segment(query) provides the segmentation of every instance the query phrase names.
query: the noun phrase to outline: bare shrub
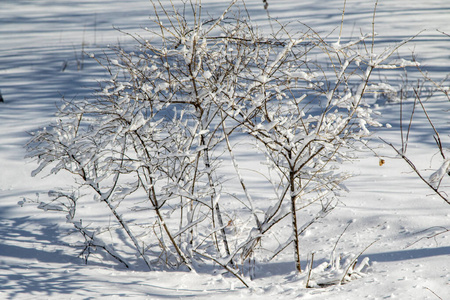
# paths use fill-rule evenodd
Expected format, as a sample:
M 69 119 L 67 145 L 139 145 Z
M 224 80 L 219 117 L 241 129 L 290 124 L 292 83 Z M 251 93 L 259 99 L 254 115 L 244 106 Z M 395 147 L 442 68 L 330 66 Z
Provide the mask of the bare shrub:
M 273 228 L 284 222 L 290 223 L 291 233 L 276 248 L 268 249 L 273 257 L 293 244 L 295 268 L 301 273 L 301 247 L 300 236 L 311 224 L 324 217 L 334 208 L 340 191 L 345 189 L 343 182 L 349 175 L 339 170 L 339 164 L 357 157 L 352 149 L 370 135 L 369 127 L 381 125 L 372 117 L 372 111 L 363 98 L 368 90 L 374 91 L 384 88 L 371 82 L 372 71 L 377 68 L 391 68 L 396 66 L 384 63 L 400 45 L 392 47 L 377 55 L 373 51 L 373 33 L 345 44 L 328 42 L 310 28 L 305 27 L 304 32 L 293 33 L 281 25 L 277 33 L 270 36 L 259 34 L 244 11 L 233 10 L 236 0 L 218 18 L 203 20 L 200 4 L 189 2 L 180 10 L 153 5 L 157 30 L 144 33 L 152 36 L 152 42 L 138 35 L 132 35 L 137 45 L 136 49 L 114 48 L 114 55 L 96 59 L 110 75 L 92 100 L 68 101 L 61 107 L 57 122 L 36 132 L 28 145 L 29 157 L 37 159 L 39 165 L 33 175 L 46 170 L 53 175 L 63 171 L 74 175 L 70 191 L 50 191 L 48 200 L 40 204 L 40 208 L 65 212 L 68 221 L 82 236 L 84 257 L 95 247 L 102 249 L 127 266 L 125 257 L 130 246 L 150 269 L 162 267 L 195 269 L 206 260 L 221 266 L 235 276 L 245 285 L 242 264 L 255 260 L 256 252 Z M 269 167 L 268 184 L 274 187 L 270 207 L 253 200 L 251 190 L 241 174 L 233 143 L 241 138 L 243 133 L 259 148 Z M 243 193 L 231 198 L 225 191 L 229 178 L 223 176 L 223 169 L 230 160 L 235 169 Z M 104 222 L 98 215 L 109 215 L 116 223 Z M 306 209 L 314 211 L 313 217 L 301 212 Z M 245 224 L 245 230 L 238 230 L 237 224 Z M 366 39 L 372 39 L 372 47 L 366 45 Z M 233 204 L 224 207 L 224 198 Z M 92 216 L 92 207 L 96 208 L 96 215 Z

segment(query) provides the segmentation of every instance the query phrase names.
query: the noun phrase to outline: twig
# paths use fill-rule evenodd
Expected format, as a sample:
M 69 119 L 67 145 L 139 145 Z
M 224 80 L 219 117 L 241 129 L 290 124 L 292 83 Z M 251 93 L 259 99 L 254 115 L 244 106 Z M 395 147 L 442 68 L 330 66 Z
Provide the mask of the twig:
M 311 255 L 311 261 L 309 270 L 308 275 L 307 281 L 306 284 L 306 288 L 310 288 L 309 284 L 310 280 L 310 278 L 313 266 L 314 256 L 314 251 Z
M 437 132 L 436 128 L 430 118 L 427 112 L 421 99 L 420 98 L 419 94 L 415 88 L 414 91 L 415 95 L 416 93 L 416 97 L 419 102 L 426 117 L 434 132 L 435 132 L 435 136 L 434 137 L 437 145 L 444 160 L 446 159 L 445 155 L 443 151 L 443 148 L 439 133 Z
M 249 286 L 242 277 L 241 275 L 240 275 L 234 270 L 229 267 L 227 263 L 223 263 L 221 262 L 217 259 L 207 254 L 203 253 L 200 252 L 195 249 L 192 251 L 204 257 L 213 261 L 225 269 L 231 274 L 237 278 L 244 286 L 248 288 Z
M 344 2 L 342 14 L 341 23 L 339 35 L 338 39 L 338 43 L 340 43 L 343 29 L 343 27 L 345 12 L 346 4 L 346 0 L 344 0 Z
M 406 156 L 393 146 L 393 144 L 389 143 L 383 139 L 381 138 L 380 137 L 381 140 L 392 148 L 393 148 L 396 153 L 403 159 L 418 176 L 423 182 L 427 185 L 440 197 L 448 204 L 450 205 L 450 200 L 440 193 L 437 188 L 436 188 L 432 185 L 421 175 L 419 171 L 410 159 L 409 160 Z
M 340 284 L 343 284 L 346 276 L 347 276 L 350 269 L 352 267 L 355 265 L 359 257 L 370 247 L 375 243 L 379 241 L 377 240 L 375 240 L 362 250 L 352 261 L 348 266 L 341 280 L 340 279 Z
M 338 239 L 335 244 L 333 249 L 332 252 L 334 252 L 337 246 L 337 245 L 341 238 L 348 228 L 352 223 L 353 222 L 348 222 L 347 226 L 345 227 L 343 231 L 338 238 Z
M 269 5 L 267 1 L 268 0 L 263 0 L 264 8 L 266 11 L 268 9 L 268 5 Z
M 375 40 L 374 42 L 375 36 L 375 21 L 376 11 L 378 3 L 378 0 L 375 3 L 373 14 L 372 27 L 372 39 L 371 52 L 372 56 L 374 52 L 374 46 Z M 372 63 L 373 57 L 373 56 L 370 57 Z
M 438 295 L 432 290 L 429 288 L 424 286 L 424 288 L 428 290 L 432 293 L 438 298 L 442 300 L 444 299 L 442 298 Z
M 438 29 L 435 30 L 437 31 L 449 37 L 450 37 L 450 34 L 445 33 L 447 32 L 441 31 Z
M 449 229 L 445 227 L 439 226 L 434 226 L 436 227 L 432 227 L 420 232 L 415 233 L 415 234 L 419 234 L 424 232 L 425 231 L 435 228 L 443 229 L 443 231 L 433 234 L 428 236 L 422 237 L 414 242 L 408 245 L 405 249 L 410 247 L 422 240 L 425 239 L 430 239 L 435 238 L 439 235 L 444 234 L 448 232 L 450 232 L 450 229 Z
M 348 228 L 352 223 L 353 222 L 348 222 L 347 226 L 344 229 L 338 238 L 334 246 L 334 247 L 331 252 L 330 257 L 330 262 L 333 266 L 335 261 L 334 257 L 335 255 L 335 251 L 339 242 L 341 238 Z

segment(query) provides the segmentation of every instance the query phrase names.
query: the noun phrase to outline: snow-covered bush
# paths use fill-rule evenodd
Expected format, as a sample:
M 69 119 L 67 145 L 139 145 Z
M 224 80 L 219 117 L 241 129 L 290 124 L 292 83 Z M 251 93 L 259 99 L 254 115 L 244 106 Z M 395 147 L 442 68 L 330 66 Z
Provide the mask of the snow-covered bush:
M 50 191 L 48 200 L 38 206 L 43 209 L 66 212 L 68 222 L 84 237 L 83 252 L 86 259 L 94 248 L 101 248 L 128 266 L 126 254 L 131 246 L 150 269 L 162 267 L 195 269 L 207 259 L 221 266 L 245 283 L 240 265 L 255 258 L 255 250 L 265 242 L 265 238 L 272 229 L 287 221 L 291 228 L 286 240 L 270 250 L 273 257 L 293 243 L 295 267 L 300 273 L 300 235 L 315 221 L 325 216 L 332 209 L 348 175 L 338 170 L 339 163 L 355 158 L 355 142 L 363 145 L 371 126 L 381 126 L 372 117 L 372 112 L 364 97 L 368 89 L 376 90 L 381 87 L 370 83 L 374 68 L 392 68 L 384 63 L 397 48 L 388 49 L 379 55 L 373 54 L 373 47 L 359 47 L 370 35 L 345 44 L 327 42 L 311 29 L 295 34 L 281 26 L 277 34 L 261 35 L 247 17 L 236 9 L 234 0 L 220 17 L 204 20 L 199 3 L 187 3 L 179 9 L 154 6 L 157 30 L 145 32 L 152 38 L 133 36 L 138 46 L 134 49 L 115 48 L 115 55 L 96 59 L 109 73 L 110 77 L 92 99 L 66 102 L 60 109 L 58 121 L 35 133 L 28 145 L 29 156 L 38 159 L 39 165 L 34 175 L 46 169 L 53 175 L 63 171 L 73 174 L 73 186 L 66 191 Z M 269 167 L 268 183 L 274 187 L 270 207 L 253 200 L 251 190 L 240 171 L 233 143 L 244 134 L 259 148 Z M 242 193 L 234 197 L 228 196 L 226 186 L 235 176 L 222 171 L 229 163 L 234 165 Z M 316 212 L 301 215 L 305 207 Z M 98 218 L 105 214 L 111 216 L 115 225 L 107 218 Z M 237 224 L 245 224 L 245 229 L 238 230 Z M 223 205 L 225 197 L 232 205 Z

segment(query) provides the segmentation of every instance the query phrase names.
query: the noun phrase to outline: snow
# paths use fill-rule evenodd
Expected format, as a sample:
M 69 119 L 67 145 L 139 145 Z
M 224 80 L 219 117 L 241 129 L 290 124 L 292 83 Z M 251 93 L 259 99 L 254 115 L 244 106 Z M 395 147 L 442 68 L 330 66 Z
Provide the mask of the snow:
M 114 30 L 113 26 L 128 32 L 142 34 L 153 8 L 147 0 L 118 1 L 102 0 L 69 2 L 63 0 L 20 1 L 2 1 L 0 12 L 2 23 L 0 30 L 0 89 L 4 100 L 0 109 L 0 299 L 70 299 L 103 298 L 164 299 L 168 298 L 219 299 L 297 299 L 438 299 L 436 295 L 444 299 L 450 295 L 450 207 L 432 192 L 378 136 L 398 146 L 400 141 L 399 104 L 379 104 L 382 115 L 378 121 L 387 126 L 375 132 L 371 145 L 385 162 L 382 166 L 372 153 L 364 152 L 361 159 L 345 166 L 356 175 L 345 183 L 349 191 L 327 218 L 312 225 L 300 240 L 303 265 L 315 253 L 314 268 L 328 261 L 334 247 L 336 255 L 356 255 L 373 243 L 362 255 L 361 260 L 369 258 L 369 267 L 361 277 L 343 285 L 306 289 L 304 277 L 295 274 L 291 250 L 286 250 L 272 261 L 257 263 L 254 278 L 246 289 L 232 276 L 225 274 L 221 268 L 201 269 L 196 272 L 176 271 L 147 271 L 145 266 L 135 265 L 127 269 L 101 254 L 93 254 L 87 265 L 77 256 L 82 249 L 69 246 L 63 242 L 63 233 L 56 224 L 61 221 L 61 215 L 38 210 L 27 202 L 39 202 L 39 195 L 68 184 L 68 175 L 31 177 L 36 164 L 25 157 L 24 145 L 30 138 L 28 133 L 53 121 L 62 97 L 81 100 L 89 96 L 97 86 L 97 80 L 108 76 L 91 57 L 100 58 L 110 45 L 131 43 L 131 38 Z M 376 13 L 376 52 L 381 53 L 395 42 L 400 42 L 426 29 L 423 33 L 399 50 L 400 62 L 408 65 L 412 52 L 433 79 L 440 80 L 450 73 L 450 38 L 436 30 L 450 33 L 450 4 L 444 0 L 379 1 Z M 311 1 L 268 1 L 270 15 L 284 22 L 301 22 L 324 34 L 332 32 L 330 39 L 338 40 L 343 0 Z M 424 114 L 416 114 L 409 139 L 408 153 L 418 168 L 430 177 L 433 173 L 444 189 L 449 185 L 448 171 L 449 161 L 441 159 L 434 142 L 433 133 Z M 363 33 L 371 33 L 374 2 L 355 0 L 347 2 L 341 47 Z M 447 147 L 449 127 L 448 118 L 449 101 L 437 95 L 425 103 Z M 255 174 L 265 168 L 254 163 L 252 147 L 236 156 L 246 183 L 257 183 L 260 178 Z M 271 29 L 261 0 L 248 0 L 246 6 L 253 19 L 266 31 Z M 229 1 L 206 0 L 201 4 L 210 14 L 218 16 L 228 7 Z M 266 192 L 271 193 L 271 186 L 260 186 L 257 200 L 261 201 Z M 388 88 L 396 88 L 401 82 L 393 71 Z M 136 130 L 146 123 L 142 115 L 128 130 Z M 99 214 L 93 206 L 91 213 L 99 218 L 109 218 Z M 284 235 L 280 230 L 274 237 L 274 241 Z M 403 107 L 405 112 L 411 112 L 410 104 Z M 313 74 L 295 74 L 301 77 L 311 77 Z M 230 159 L 230 173 L 235 172 Z

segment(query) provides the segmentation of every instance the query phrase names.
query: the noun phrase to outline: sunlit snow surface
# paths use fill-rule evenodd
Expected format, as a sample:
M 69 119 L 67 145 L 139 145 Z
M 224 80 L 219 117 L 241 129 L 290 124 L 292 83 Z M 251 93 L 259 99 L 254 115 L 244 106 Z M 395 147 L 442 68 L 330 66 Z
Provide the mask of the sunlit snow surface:
M 97 299 L 101 298 L 166 299 L 190 298 L 195 299 L 235 299 L 241 297 L 247 299 L 295 299 L 439 299 L 448 299 L 450 292 L 450 233 L 442 234 L 430 239 L 425 238 L 450 227 L 450 206 L 431 194 L 427 188 L 389 148 L 376 149 L 387 162 L 380 167 L 377 158 L 365 153 L 363 159 L 346 167 L 359 175 L 347 182 L 350 192 L 327 219 L 317 224 L 302 238 L 303 262 L 312 250 L 322 260 L 327 257 L 348 222 L 353 222 L 338 243 L 337 252 L 357 254 L 374 241 L 378 241 L 364 253 L 372 262 L 366 276 L 345 285 L 318 289 L 306 289 L 294 279 L 290 251 L 286 251 L 276 260 L 260 266 L 250 289 L 245 289 L 233 278 L 205 271 L 196 274 L 181 272 L 146 272 L 141 269 L 123 270 L 110 260 L 94 259 L 86 266 L 77 256 L 77 250 L 64 245 L 55 223 L 61 216 L 54 214 L 46 214 L 30 206 L 20 207 L 16 204 L 24 197 L 36 199 L 36 194 L 67 183 L 64 176 L 32 178 L 30 174 L 37 165 L 24 159 L 25 153 L 23 146 L 29 138 L 28 132 L 51 122 L 61 97 L 81 99 L 88 97 L 103 75 L 102 69 L 81 51 L 100 55 L 110 45 L 131 43 L 130 39 L 116 31 L 113 27 L 132 33 L 142 33 L 141 28 L 154 26 L 148 20 L 153 8 L 147 0 L 120 1 L 4 0 L 0 2 L 0 89 L 4 99 L 0 106 L 0 298 L 5 299 Z M 424 30 L 416 39 L 402 48 L 399 54 L 409 60 L 413 53 L 425 68 L 438 81 L 450 73 L 450 38 L 435 29 L 450 34 L 450 3 L 446 1 L 397 0 L 379 2 L 376 9 L 375 30 L 378 34 L 376 50 L 380 51 L 391 44 L 403 40 Z M 300 21 L 331 40 L 337 40 L 344 1 L 269 1 L 269 14 L 283 23 L 290 22 L 292 27 L 304 28 Z M 427 121 L 423 114 L 418 115 L 413 130 L 409 152 L 417 166 L 427 174 L 439 168 L 440 162 Z M 348 0 L 341 43 L 372 31 L 373 1 Z M 442 135 L 444 146 L 449 146 L 449 102 L 438 97 L 428 100 L 427 107 Z M 399 139 L 398 104 L 381 105 L 382 121 L 393 126 L 375 133 L 373 146 L 378 148 L 377 135 L 398 145 Z M 261 1 L 247 1 L 246 6 L 253 20 L 264 30 L 271 30 Z M 213 16 L 219 14 L 228 1 L 203 1 L 203 8 Z M 251 157 L 251 153 L 239 153 L 243 157 Z M 401 84 L 394 78 L 390 85 Z M 449 185 L 450 181 L 446 178 L 442 184 Z M 258 168 L 248 161 L 248 167 Z

